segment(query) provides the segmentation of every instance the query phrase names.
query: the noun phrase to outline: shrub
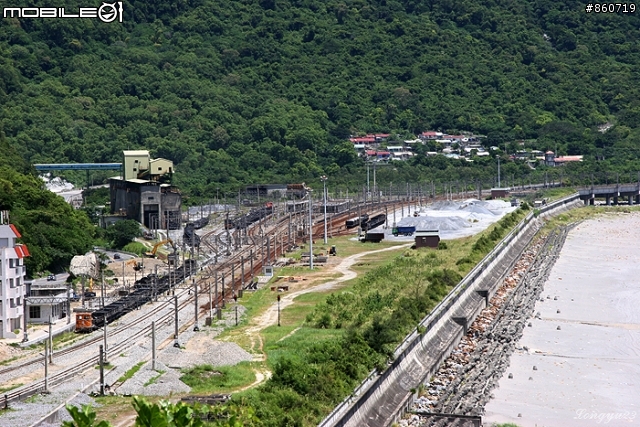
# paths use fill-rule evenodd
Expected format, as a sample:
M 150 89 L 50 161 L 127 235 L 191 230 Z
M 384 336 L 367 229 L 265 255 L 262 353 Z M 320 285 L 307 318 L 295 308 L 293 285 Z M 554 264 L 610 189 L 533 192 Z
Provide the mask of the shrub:
M 134 253 L 138 255 L 138 256 L 142 256 L 146 253 L 147 249 L 142 243 L 136 242 L 131 242 L 127 244 L 121 249 L 124 251 Z
M 438 244 L 438 249 L 440 250 L 444 250 L 448 249 L 446 242 L 442 241 L 441 240 Z

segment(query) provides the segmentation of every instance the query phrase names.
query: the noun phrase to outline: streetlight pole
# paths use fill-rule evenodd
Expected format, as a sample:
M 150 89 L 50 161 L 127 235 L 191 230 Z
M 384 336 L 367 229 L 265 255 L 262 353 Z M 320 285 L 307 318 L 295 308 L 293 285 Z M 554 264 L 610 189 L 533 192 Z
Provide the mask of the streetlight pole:
M 500 169 L 500 159 L 499 155 L 497 155 L 498 167 L 498 188 L 501 188 Z
M 327 199 L 326 186 L 327 176 L 323 175 L 320 179 L 322 180 L 323 184 L 323 193 L 324 203 L 323 201 L 324 209 L 324 243 L 326 246 L 328 242 L 327 237 Z

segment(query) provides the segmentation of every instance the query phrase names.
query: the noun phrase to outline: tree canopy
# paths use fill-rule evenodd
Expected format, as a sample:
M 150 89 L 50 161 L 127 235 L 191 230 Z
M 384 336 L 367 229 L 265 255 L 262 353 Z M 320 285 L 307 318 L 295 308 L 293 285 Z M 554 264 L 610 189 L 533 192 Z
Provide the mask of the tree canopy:
M 153 155 L 176 162 L 176 183 L 192 196 L 210 196 L 218 188 L 229 191 L 250 182 L 310 182 L 324 173 L 346 184 L 364 169 L 345 140 L 351 134 L 382 132 L 405 135 L 431 129 L 484 133 L 490 146 L 518 139 L 538 139 L 539 148 L 621 160 L 634 169 L 639 137 L 640 100 L 637 69 L 640 61 L 639 13 L 587 14 L 581 6 L 567 0 L 489 1 L 339 0 L 266 0 L 262 1 L 190 0 L 177 3 L 124 1 L 124 22 L 107 24 L 92 20 L 2 18 L 0 24 L 0 113 L 0 128 L 29 162 L 119 162 L 122 149 L 150 149 Z M 430 176 L 436 169 L 424 165 L 409 172 L 414 179 Z M 597 125 L 614 124 L 619 131 L 600 134 Z M 63 2 L 69 9 L 80 5 L 79 0 Z

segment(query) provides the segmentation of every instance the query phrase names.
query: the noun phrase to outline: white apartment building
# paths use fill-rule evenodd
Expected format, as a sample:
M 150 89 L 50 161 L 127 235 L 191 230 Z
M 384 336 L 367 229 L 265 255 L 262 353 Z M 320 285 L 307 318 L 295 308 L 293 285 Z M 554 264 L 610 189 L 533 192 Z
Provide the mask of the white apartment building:
M 23 308 L 25 293 L 25 279 L 26 273 L 24 265 L 24 258 L 30 255 L 26 246 L 15 242 L 21 236 L 15 226 L 9 223 L 9 216 L 7 211 L 0 211 L 0 338 L 15 338 L 19 336 L 14 331 L 22 332 L 24 315 Z

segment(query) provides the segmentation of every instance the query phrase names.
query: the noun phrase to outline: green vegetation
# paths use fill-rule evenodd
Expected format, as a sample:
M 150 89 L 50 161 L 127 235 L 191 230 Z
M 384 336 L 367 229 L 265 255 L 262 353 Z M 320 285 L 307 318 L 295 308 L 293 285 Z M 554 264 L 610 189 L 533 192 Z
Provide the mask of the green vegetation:
M 0 131 L 0 210 L 10 210 L 10 219 L 22 236 L 20 241 L 26 244 L 32 256 L 24 258 L 28 274 L 48 270 L 55 272 L 62 272 L 62 267 L 68 265 L 73 256 L 84 253 L 91 248 L 95 231 L 84 213 L 75 210 L 62 198 L 46 190 L 42 181 L 36 177 L 32 170 L 19 156 L 16 149 L 9 144 Z
M 158 375 L 156 375 L 148 380 L 143 386 L 146 387 L 155 383 L 166 371 L 162 370 L 160 370 L 156 372 L 158 372 Z
M 318 176 L 328 174 L 333 186 L 360 183 L 365 171 L 347 139 L 352 134 L 390 132 L 394 143 L 424 130 L 468 131 L 486 135 L 485 143 L 514 151 L 522 147 L 586 155 L 584 164 L 568 167 L 566 172 L 634 172 L 640 133 L 640 87 L 635 71 L 640 60 L 639 13 L 587 14 L 571 0 L 506 3 L 436 0 L 430 2 L 363 0 L 264 0 L 257 2 L 197 0 L 177 4 L 164 1 L 126 4 L 123 23 L 104 24 L 93 20 L 3 19 L 0 24 L 0 100 L 5 107 L 0 113 L 0 129 L 29 162 L 84 161 L 120 161 L 122 149 L 146 148 L 177 163 L 175 181 L 194 201 L 217 193 L 230 193 L 246 183 L 275 181 L 319 183 Z M 396 162 L 393 168 L 379 168 L 379 182 L 489 179 L 495 174 L 493 158 L 476 158 L 474 163 L 421 155 L 409 162 Z M 545 166 L 532 171 L 522 163 L 504 162 L 504 177 L 543 174 Z M 417 148 L 419 152 L 438 148 L 434 142 Z M 606 133 L 598 132 L 598 125 L 613 124 Z M 68 172 L 69 177 L 84 181 L 84 174 Z M 69 0 L 66 7 L 82 6 L 80 0 Z M 105 199 L 97 193 L 91 202 L 101 204 Z
M 149 250 L 144 244 L 137 242 L 131 242 L 122 247 L 123 252 L 124 251 L 134 253 L 141 257 Z
M 123 221 L 118 221 L 104 230 L 104 235 L 112 248 L 121 249 L 132 242 L 134 238 L 142 236 L 142 232 L 140 228 L 140 224 L 134 220 L 121 220 Z
M 13 385 L 4 387 L 0 387 L 0 394 L 2 394 L 22 386 L 24 384 L 22 383 L 18 383 Z
M 249 385 L 255 381 L 255 374 L 251 362 L 242 362 L 233 366 L 226 366 L 214 367 L 210 365 L 202 365 L 184 371 L 180 379 L 192 388 L 192 393 L 196 394 L 209 393 L 225 393 L 233 391 L 243 386 Z
M 145 363 L 146 362 L 139 362 L 131 368 L 124 373 L 118 380 L 118 382 L 123 383 L 134 376 Z
M 182 402 L 174 403 L 162 400 L 156 403 L 152 403 L 141 397 L 133 397 L 132 404 L 137 414 L 135 425 L 139 427 L 202 427 L 206 425 L 212 427 L 250 427 L 258 425 L 251 409 L 241 408 L 234 404 L 229 404 L 210 407 L 205 405 L 189 405 Z M 66 421 L 62 423 L 62 427 L 112 427 L 108 421 L 96 421 L 97 416 L 95 411 L 88 405 L 84 405 L 80 408 L 70 405 L 65 406 L 74 421 Z M 204 423 L 203 419 L 209 418 L 211 420 Z
M 315 425 L 373 369 L 385 370 L 395 347 L 442 298 L 450 291 L 473 265 L 458 266 L 455 261 L 463 256 L 482 257 L 527 213 L 522 210 L 517 210 L 492 226 L 482 235 L 447 242 L 448 250 L 404 250 L 401 256 L 391 253 L 371 254 L 360 260 L 363 277 L 347 282 L 337 291 L 330 293 L 309 293 L 296 298 L 296 304 L 282 311 L 282 327 L 273 326 L 263 329 L 264 347 L 273 375 L 265 384 L 240 394 L 265 426 L 294 425 Z M 393 260 L 383 261 L 376 257 L 385 255 Z

